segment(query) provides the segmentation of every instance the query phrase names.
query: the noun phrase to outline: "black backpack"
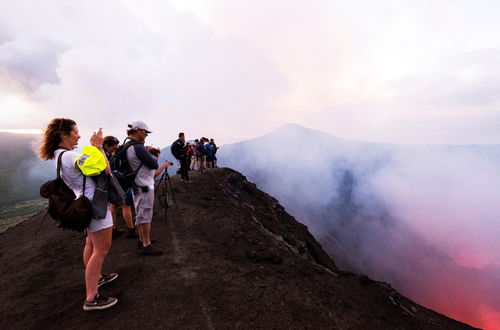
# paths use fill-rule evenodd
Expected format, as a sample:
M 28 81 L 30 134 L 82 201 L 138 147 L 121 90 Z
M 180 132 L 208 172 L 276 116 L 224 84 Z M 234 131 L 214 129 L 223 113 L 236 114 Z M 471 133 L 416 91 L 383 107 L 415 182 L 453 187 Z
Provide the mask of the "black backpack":
M 128 138 L 126 138 L 123 144 L 117 149 L 115 154 L 110 160 L 110 166 L 113 173 L 118 180 L 119 184 L 125 189 L 133 187 L 137 173 L 142 166 L 142 164 L 133 172 L 128 160 L 127 155 L 127 149 L 132 146 L 136 144 L 141 144 L 138 141 L 131 139 L 125 143 Z
M 186 156 L 187 146 L 184 144 L 179 139 L 175 141 L 174 141 L 171 146 L 171 152 L 173 156 L 177 159 L 181 158 Z
M 81 232 L 88 227 L 93 216 L 91 203 L 85 195 L 86 175 L 83 176 L 83 195 L 77 199 L 72 189 L 68 187 L 61 177 L 60 173 L 61 169 L 61 158 L 65 151 L 60 153 L 57 162 L 57 179 L 45 182 L 40 188 L 40 194 L 43 198 L 47 198 L 49 203 L 47 211 L 51 218 L 57 221 L 58 227 L 69 229 Z

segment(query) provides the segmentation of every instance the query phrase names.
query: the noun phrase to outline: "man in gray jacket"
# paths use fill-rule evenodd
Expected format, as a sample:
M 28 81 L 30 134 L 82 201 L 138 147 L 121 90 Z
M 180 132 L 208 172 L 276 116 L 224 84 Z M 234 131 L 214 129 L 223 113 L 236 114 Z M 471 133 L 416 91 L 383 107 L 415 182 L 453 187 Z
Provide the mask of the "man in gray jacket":
M 133 145 L 127 149 L 127 158 L 133 172 L 136 173 L 133 195 L 136 217 L 135 224 L 138 230 L 140 242 L 142 241 L 141 254 L 146 255 L 159 255 L 164 254 L 162 250 L 152 244 L 150 240 L 151 224 L 153 213 L 154 197 L 154 180 L 155 170 L 159 168 L 156 158 L 151 155 L 145 148 L 144 143 L 147 136 L 151 132 L 146 124 L 141 121 L 136 121 L 129 125 L 128 134 L 130 138 L 139 142 Z

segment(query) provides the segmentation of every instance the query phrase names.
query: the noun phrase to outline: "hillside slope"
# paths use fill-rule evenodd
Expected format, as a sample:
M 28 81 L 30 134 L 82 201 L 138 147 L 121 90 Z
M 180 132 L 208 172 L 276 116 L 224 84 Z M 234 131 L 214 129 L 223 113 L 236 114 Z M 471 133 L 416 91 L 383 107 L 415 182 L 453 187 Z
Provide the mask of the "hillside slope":
M 50 218 L 41 223 L 42 215 L 37 215 L 0 235 L 0 279 L 2 328 L 17 329 L 85 329 L 106 328 L 233 329 L 265 328 L 302 329 L 465 329 L 470 327 L 422 307 L 401 296 L 388 285 L 339 270 L 304 226 L 287 213 L 275 199 L 259 190 L 239 173 L 229 169 L 219 169 L 205 174 L 193 174 L 193 184 L 181 184 L 176 177 L 171 178 L 179 207 L 169 208 L 166 220 L 164 210 L 157 204 L 153 225 L 153 236 L 167 253 L 159 257 L 138 256 L 136 241 L 121 237 L 114 240 L 104 271 L 117 271 L 120 278 L 103 289 L 105 293 L 120 298 L 117 306 L 101 312 L 83 312 L 82 307 L 84 296 L 83 267 L 81 257 L 84 235 L 55 228 Z

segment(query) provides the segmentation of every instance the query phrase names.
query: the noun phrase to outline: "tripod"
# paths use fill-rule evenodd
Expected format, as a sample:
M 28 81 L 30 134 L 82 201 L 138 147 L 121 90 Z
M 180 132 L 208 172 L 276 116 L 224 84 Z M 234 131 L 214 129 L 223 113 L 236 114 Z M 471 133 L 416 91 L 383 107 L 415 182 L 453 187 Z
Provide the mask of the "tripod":
M 173 203 L 177 208 L 177 205 L 169 174 L 168 173 L 168 168 L 166 168 L 163 173 L 158 183 L 157 188 L 159 188 L 163 181 L 164 187 L 163 194 L 161 192 L 159 198 L 163 197 L 164 199 L 163 204 L 164 202 L 165 214 L 165 220 L 167 223 L 167 211 L 170 206 L 168 202 L 168 197 L 169 189 L 172 197 Z

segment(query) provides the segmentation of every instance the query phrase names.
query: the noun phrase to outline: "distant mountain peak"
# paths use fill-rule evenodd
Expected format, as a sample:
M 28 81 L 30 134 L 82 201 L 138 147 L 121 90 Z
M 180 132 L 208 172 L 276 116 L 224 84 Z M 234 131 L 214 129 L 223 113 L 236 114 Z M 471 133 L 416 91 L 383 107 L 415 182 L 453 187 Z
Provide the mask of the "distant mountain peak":
M 321 132 L 319 131 L 299 124 L 293 123 L 287 123 L 276 130 L 275 132 L 292 132 L 298 134 L 302 133 L 303 134 L 318 132 Z
M 280 129 L 310 129 L 302 125 L 295 123 L 289 123 L 282 125 Z
M 295 136 L 314 136 L 320 138 L 343 140 L 347 140 L 336 136 L 330 133 L 325 132 L 320 130 L 304 126 L 300 124 L 294 123 L 287 123 L 270 134 L 278 133 L 283 134 L 291 134 Z

